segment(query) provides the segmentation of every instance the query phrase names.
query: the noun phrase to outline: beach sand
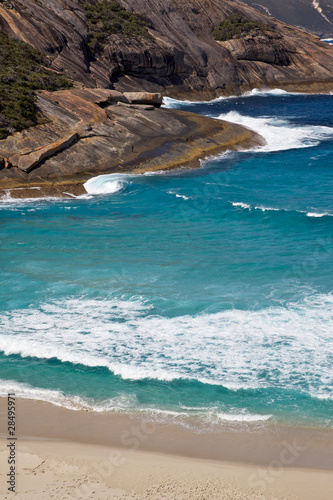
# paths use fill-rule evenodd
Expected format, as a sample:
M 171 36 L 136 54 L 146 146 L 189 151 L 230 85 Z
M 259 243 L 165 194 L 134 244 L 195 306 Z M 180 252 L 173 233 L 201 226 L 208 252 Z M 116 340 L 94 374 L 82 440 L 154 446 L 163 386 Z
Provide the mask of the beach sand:
M 120 499 L 241 500 L 328 500 L 332 498 L 333 482 L 332 464 L 333 450 L 333 431 L 268 425 L 252 426 L 242 430 L 235 426 L 223 425 L 203 433 L 176 424 L 158 423 L 125 414 L 103 413 L 70 410 L 43 402 L 26 400 L 17 398 L 17 440 L 15 444 L 16 462 L 16 494 L 7 491 L 6 476 L 8 472 L 7 403 L 6 398 L 0 398 L 1 437 L 0 446 L 0 499 L 69 499 L 73 498 Z

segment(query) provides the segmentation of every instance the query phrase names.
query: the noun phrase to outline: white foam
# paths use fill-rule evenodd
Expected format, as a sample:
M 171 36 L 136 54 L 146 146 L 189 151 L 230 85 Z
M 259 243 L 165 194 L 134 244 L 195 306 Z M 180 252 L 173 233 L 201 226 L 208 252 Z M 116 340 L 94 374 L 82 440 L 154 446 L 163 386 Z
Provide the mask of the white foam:
M 286 211 L 283 209 L 275 208 L 271 207 L 267 207 L 260 205 L 261 206 L 257 206 L 253 207 L 257 210 L 260 210 L 264 212 L 269 211 Z
M 241 202 L 232 202 L 232 205 L 235 207 L 239 207 L 245 209 L 251 209 L 251 206 L 245 203 Z
M 328 38 L 326 39 L 321 39 L 322 43 L 323 42 L 329 43 L 328 44 L 333 46 L 333 40 L 332 38 Z
M 163 97 L 163 106 L 170 109 L 177 108 L 181 105 L 191 106 L 201 104 L 212 104 L 224 101 L 229 100 L 251 97 L 266 96 L 274 96 L 301 95 L 309 95 L 304 93 L 294 92 L 289 92 L 285 90 L 278 88 L 268 89 L 270 88 L 263 88 L 261 89 L 255 88 L 250 91 L 246 91 L 245 93 L 239 95 L 223 96 L 218 97 L 208 101 L 203 101 L 181 100 L 176 99 L 168 97 Z
M 231 422 L 263 422 L 268 420 L 272 418 L 272 415 L 247 414 L 243 414 L 239 413 L 237 414 L 221 413 L 213 413 L 213 412 L 209 415 L 211 418 L 211 420 L 216 420 L 218 424 L 218 422 L 226 422 L 224 421 Z
M 180 100 L 168 97 L 164 97 L 163 100 L 163 106 L 170 109 L 177 108 L 181 105 L 185 105 L 190 106 L 200 104 L 212 104 L 225 100 L 239 97 L 241 96 L 221 96 L 208 101 L 198 101 L 184 100 Z
M 8 392 L 12 392 L 21 399 L 33 400 L 46 402 L 75 411 L 113 412 L 120 413 L 135 413 L 154 421 L 159 422 L 172 422 L 181 424 L 191 428 L 200 427 L 204 424 L 209 425 L 218 425 L 223 422 L 236 423 L 258 423 L 267 421 L 271 419 L 272 415 L 253 414 L 243 411 L 221 412 L 218 408 L 204 407 L 189 408 L 182 406 L 176 410 L 171 410 L 141 406 L 133 394 L 120 394 L 119 396 L 99 402 L 94 401 L 90 398 L 82 398 L 78 396 L 69 395 L 56 390 L 51 390 L 34 387 L 30 385 L 17 382 L 13 380 L 0 380 L 0 397 L 7 397 Z
M 23 206 L 28 205 L 32 203 L 43 203 L 53 201 L 59 201 L 59 197 L 55 197 L 51 196 L 47 197 L 20 198 L 12 198 L 10 194 L 10 190 L 6 190 L 5 194 L 0 198 L 0 208 L 7 208 L 11 206 Z M 41 189 L 36 187 L 37 188 L 28 188 L 31 189 Z M 16 188 L 19 189 L 21 188 Z
M 325 213 L 308 212 L 307 214 L 306 212 L 307 217 L 311 217 L 320 218 L 326 216 L 333 216 L 333 214 L 328 213 L 324 212 Z
M 223 423 L 240 424 L 250 423 L 252 424 L 265 422 L 271 419 L 272 415 L 251 414 L 251 413 L 235 411 L 231 412 L 222 412 L 217 408 L 205 407 L 191 408 L 181 407 L 185 411 L 177 410 L 179 411 L 153 408 L 145 408 L 138 411 L 141 413 L 148 414 L 151 419 L 156 421 L 165 423 L 170 421 L 184 425 L 193 429 L 200 427 L 200 424 L 205 424 L 205 429 L 207 426 L 219 426 Z
M 17 382 L 13 380 L 0 380 L 0 397 L 6 397 L 9 392 L 14 392 L 16 396 L 22 399 L 28 399 L 48 402 L 54 405 L 67 408 L 67 409 L 80 411 L 80 410 L 101 412 L 108 411 L 117 411 L 121 410 L 134 409 L 137 404 L 135 396 L 123 394 L 114 398 L 98 403 L 92 399 L 71 395 L 65 394 L 61 391 L 45 389 L 31 386 L 32 385 Z
M 71 197 L 71 198 L 78 199 L 91 199 L 94 197 L 91 195 L 87 194 L 75 195 L 71 193 L 67 192 L 63 192 L 63 194 L 65 194 Z
M 180 194 L 172 190 L 167 191 L 168 194 L 172 194 L 176 196 L 177 198 L 181 198 L 185 200 L 187 200 L 191 199 L 190 197 L 183 195 Z
M 0 317 L 0 350 L 7 355 L 12 354 L 49 359 L 54 357 L 60 360 L 93 367 L 103 366 L 122 378 L 131 380 L 154 379 L 169 381 L 177 379 L 197 380 L 206 383 L 222 385 L 231 389 L 244 388 L 259 388 L 271 386 L 286 388 L 301 388 L 310 393 L 332 397 L 333 379 L 332 368 L 327 356 L 333 346 L 332 332 L 333 320 L 333 295 L 317 295 L 296 303 L 291 303 L 284 307 L 272 307 L 256 311 L 230 310 L 212 314 L 168 318 L 151 315 L 151 306 L 140 299 L 131 301 L 74 299 L 46 304 L 39 307 L 2 313 Z M 265 378 L 261 375 L 263 371 L 267 372 Z
M 267 144 L 259 149 L 262 152 L 271 152 L 310 147 L 317 146 L 323 139 L 333 138 L 333 128 L 322 126 L 300 126 L 294 125 L 286 120 L 281 120 L 274 117 L 264 117 L 258 118 L 242 115 L 235 111 L 231 111 L 227 113 L 219 115 L 217 118 L 242 125 L 257 132 L 265 139 Z
M 64 198 L 52 196 L 38 197 L 28 198 L 30 197 L 22 198 L 11 198 L 10 191 L 27 189 L 34 190 L 40 190 L 42 187 L 31 187 L 29 188 L 15 188 L 6 190 L 5 194 L 0 198 L 0 210 L 3 209 L 15 211 L 18 209 L 27 207 L 33 204 L 38 205 L 40 208 L 51 202 L 67 202 L 69 198 Z M 93 197 L 88 194 L 76 195 L 66 192 L 62 192 L 74 199 L 89 199 Z
M 269 95 L 273 96 L 290 95 L 294 95 L 295 93 L 288 92 L 282 89 L 277 88 L 271 89 L 262 89 L 254 88 L 254 89 L 246 94 L 244 95 L 253 96 L 262 96 Z
M 263 212 L 270 211 L 285 211 L 285 209 L 274 208 L 272 207 L 267 207 L 260 205 L 254 206 L 254 207 L 248 204 L 241 202 L 230 202 L 234 207 L 238 207 L 249 210 L 259 210 Z
M 125 174 L 108 174 L 96 176 L 90 179 L 84 184 L 84 187 L 88 193 L 92 195 L 107 194 L 114 194 L 123 190 L 124 186 L 128 183 L 128 178 L 132 176 Z
M 242 202 L 229 202 L 232 206 L 242 208 L 250 211 L 253 210 L 259 210 L 263 212 L 270 211 L 278 212 L 280 211 L 285 212 L 289 211 L 287 209 L 281 208 L 268 207 L 261 205 L 252 206 L 246 203 Z M 304 214 L 308 217 L 320 218 L 326 216 L 333 216 L 333 214 L 332 214 L 325 212 L 322 213 L 318 212 L 309 212 L 302 210 L 293 210 L 298 213 Z

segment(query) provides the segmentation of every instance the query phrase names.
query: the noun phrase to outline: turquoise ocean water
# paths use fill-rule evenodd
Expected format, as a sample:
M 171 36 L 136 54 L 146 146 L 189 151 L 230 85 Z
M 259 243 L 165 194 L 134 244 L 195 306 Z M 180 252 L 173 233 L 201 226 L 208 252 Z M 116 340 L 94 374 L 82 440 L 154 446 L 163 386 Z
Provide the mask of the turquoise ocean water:
M 332 378 L 333 352 L 333 238 L 333 96 L 292 94 L 277 90 L 266 92 L 253 91 L 243 97 L 218 99 L 209 103 L 180 102 L 168 98 L 167 106 L 241 123 L 264 135 L 267 145 L 257 150 L 227 154 L 204 160 L 200 169 L 145 175 L 108 175 L 87 182 L 88 195 L 66 200 L 47 199 L 13 200 L 8 197 L 0 201 L 1 259 L 0 309 L 0 392 L 15 390 L 18 396 L 45 400 L 74 409 L 84 408 L 142 413 L 156 419 L 204 427 L 232 423 L 289 422 L 327 427 L 333 424 Z

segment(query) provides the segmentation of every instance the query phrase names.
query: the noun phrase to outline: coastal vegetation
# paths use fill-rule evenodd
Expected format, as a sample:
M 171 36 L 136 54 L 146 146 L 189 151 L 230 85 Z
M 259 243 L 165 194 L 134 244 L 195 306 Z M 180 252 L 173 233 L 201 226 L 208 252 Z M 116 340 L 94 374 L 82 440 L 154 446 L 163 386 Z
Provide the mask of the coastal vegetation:
M 89 36 L 88 47 L 90 57 L 94 57 L 100 53 L 107 43 L 109 35 L 118 34 L 129 37 L 133 37 L 142 36 L 148 38 L 150 37 L 148 30 L 149 24 L 145 14 L 136 14 L 128 11 L 121 6 L 117 1 L 111 0 L 102 0 L 98 1 L 95 0 L 91 1 L 86 1 L 82 4 L 89 24 Z
M 47 62 L 43 56 L 35 49 L 24 42 L 11 38 L 0 30 L 0 140 L 6 138 L 11 132 L 20 131 L 26 128 L 37 124 L 39 118 L 36 103 L 37 97 L 35 91 L 44 89 L 51 91 L 57 90 L 63 88 L 68 88 L 73 84 L 61 75 L 55 74 L 46 67 Z
M 272 27 L 259 21 L 253 21 L 249 20 L 242 15 L 238 13 L 234 13 L 227 18 L 223 21 L 214 29 L 213 34 L 214 39 L 218 41 L 224 41 L 229 40 L 233 38 L 241 38 L 247 35 L 251 32 L 262 33 L 269 31 L 276 31 Z

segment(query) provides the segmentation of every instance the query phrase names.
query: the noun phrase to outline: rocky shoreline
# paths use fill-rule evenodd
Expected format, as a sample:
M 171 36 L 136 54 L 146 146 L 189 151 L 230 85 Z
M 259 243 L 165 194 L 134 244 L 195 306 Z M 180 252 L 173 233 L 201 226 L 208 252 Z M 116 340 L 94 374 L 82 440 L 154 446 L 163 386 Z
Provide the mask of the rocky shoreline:
M 263 145 L 264 141 L 258 134 L 238 125 L 181 111 L 159 108 L 162 101 L 160 94 L 132 93 L 123 93 L 112 90 L 73 88 L 75 89 L 54 92 L 40 91 L 38 98 L 38 107 L 43 117 L 43 123 L 12 135 L 0 142 L 0 195 L 15 198 L 50 196 L 68 197 L 85 193 L 83 185 L 89 178 L 106 173 L 140 173 L 186 167 L 198 167 L 202 158 L 228 150 L 236 150 Z
M 160 108 L 161 100 L 159 94 L 182 99 L 207 100 L 224 95 L 239 95 L 254 88 L 281 88 L 288 91 L 321 93 L 333 91 L 333 48 L 312 35 L 269 16 L 237 0 L 206 1 L 204 6 L 196 0 L 166 0 L 162 3 L 155 0 L 121 0 L 113 2 L 94 0 L 49 0 L 43 3 L 32 0 L 0 1 L 0 30 L 8 47 L 3 56 L 2 86 L 13 101 L 3 98 L 3 108 L 0 112 L 0 134 L 7 139 L 0 140 L 0 196 L 22 197 L 43 196 L 70 196 L 84 193 L 83 185 L 89 178 L 106 173 L 138 173 L 184 167 L 199 167 L 199 159 L 230 149 L 248 148 L 262 143 L 263 139 L 253 132 L 239 126 L 185 112 Z M 30 102 L 25 94 L 27 73 L 25 68 L 17 86 L 16 77 L 25 60 L 23 48 L 17 50 L 21 58 L 19 65 L 9 48 L 9 40 L 22 41 L 36 51 L 30 70 Z M 218 39 L 214 33 L 221 23 L 232 23 L 235 17 L 241 19 L 242 32 Z M 29 104 L 33 115 L 29 123 L 27 116 Z M 63 80 L 53 83 L 50 74 Z M 35 89 L 45 89 L 40 91 L 35 104 Z

